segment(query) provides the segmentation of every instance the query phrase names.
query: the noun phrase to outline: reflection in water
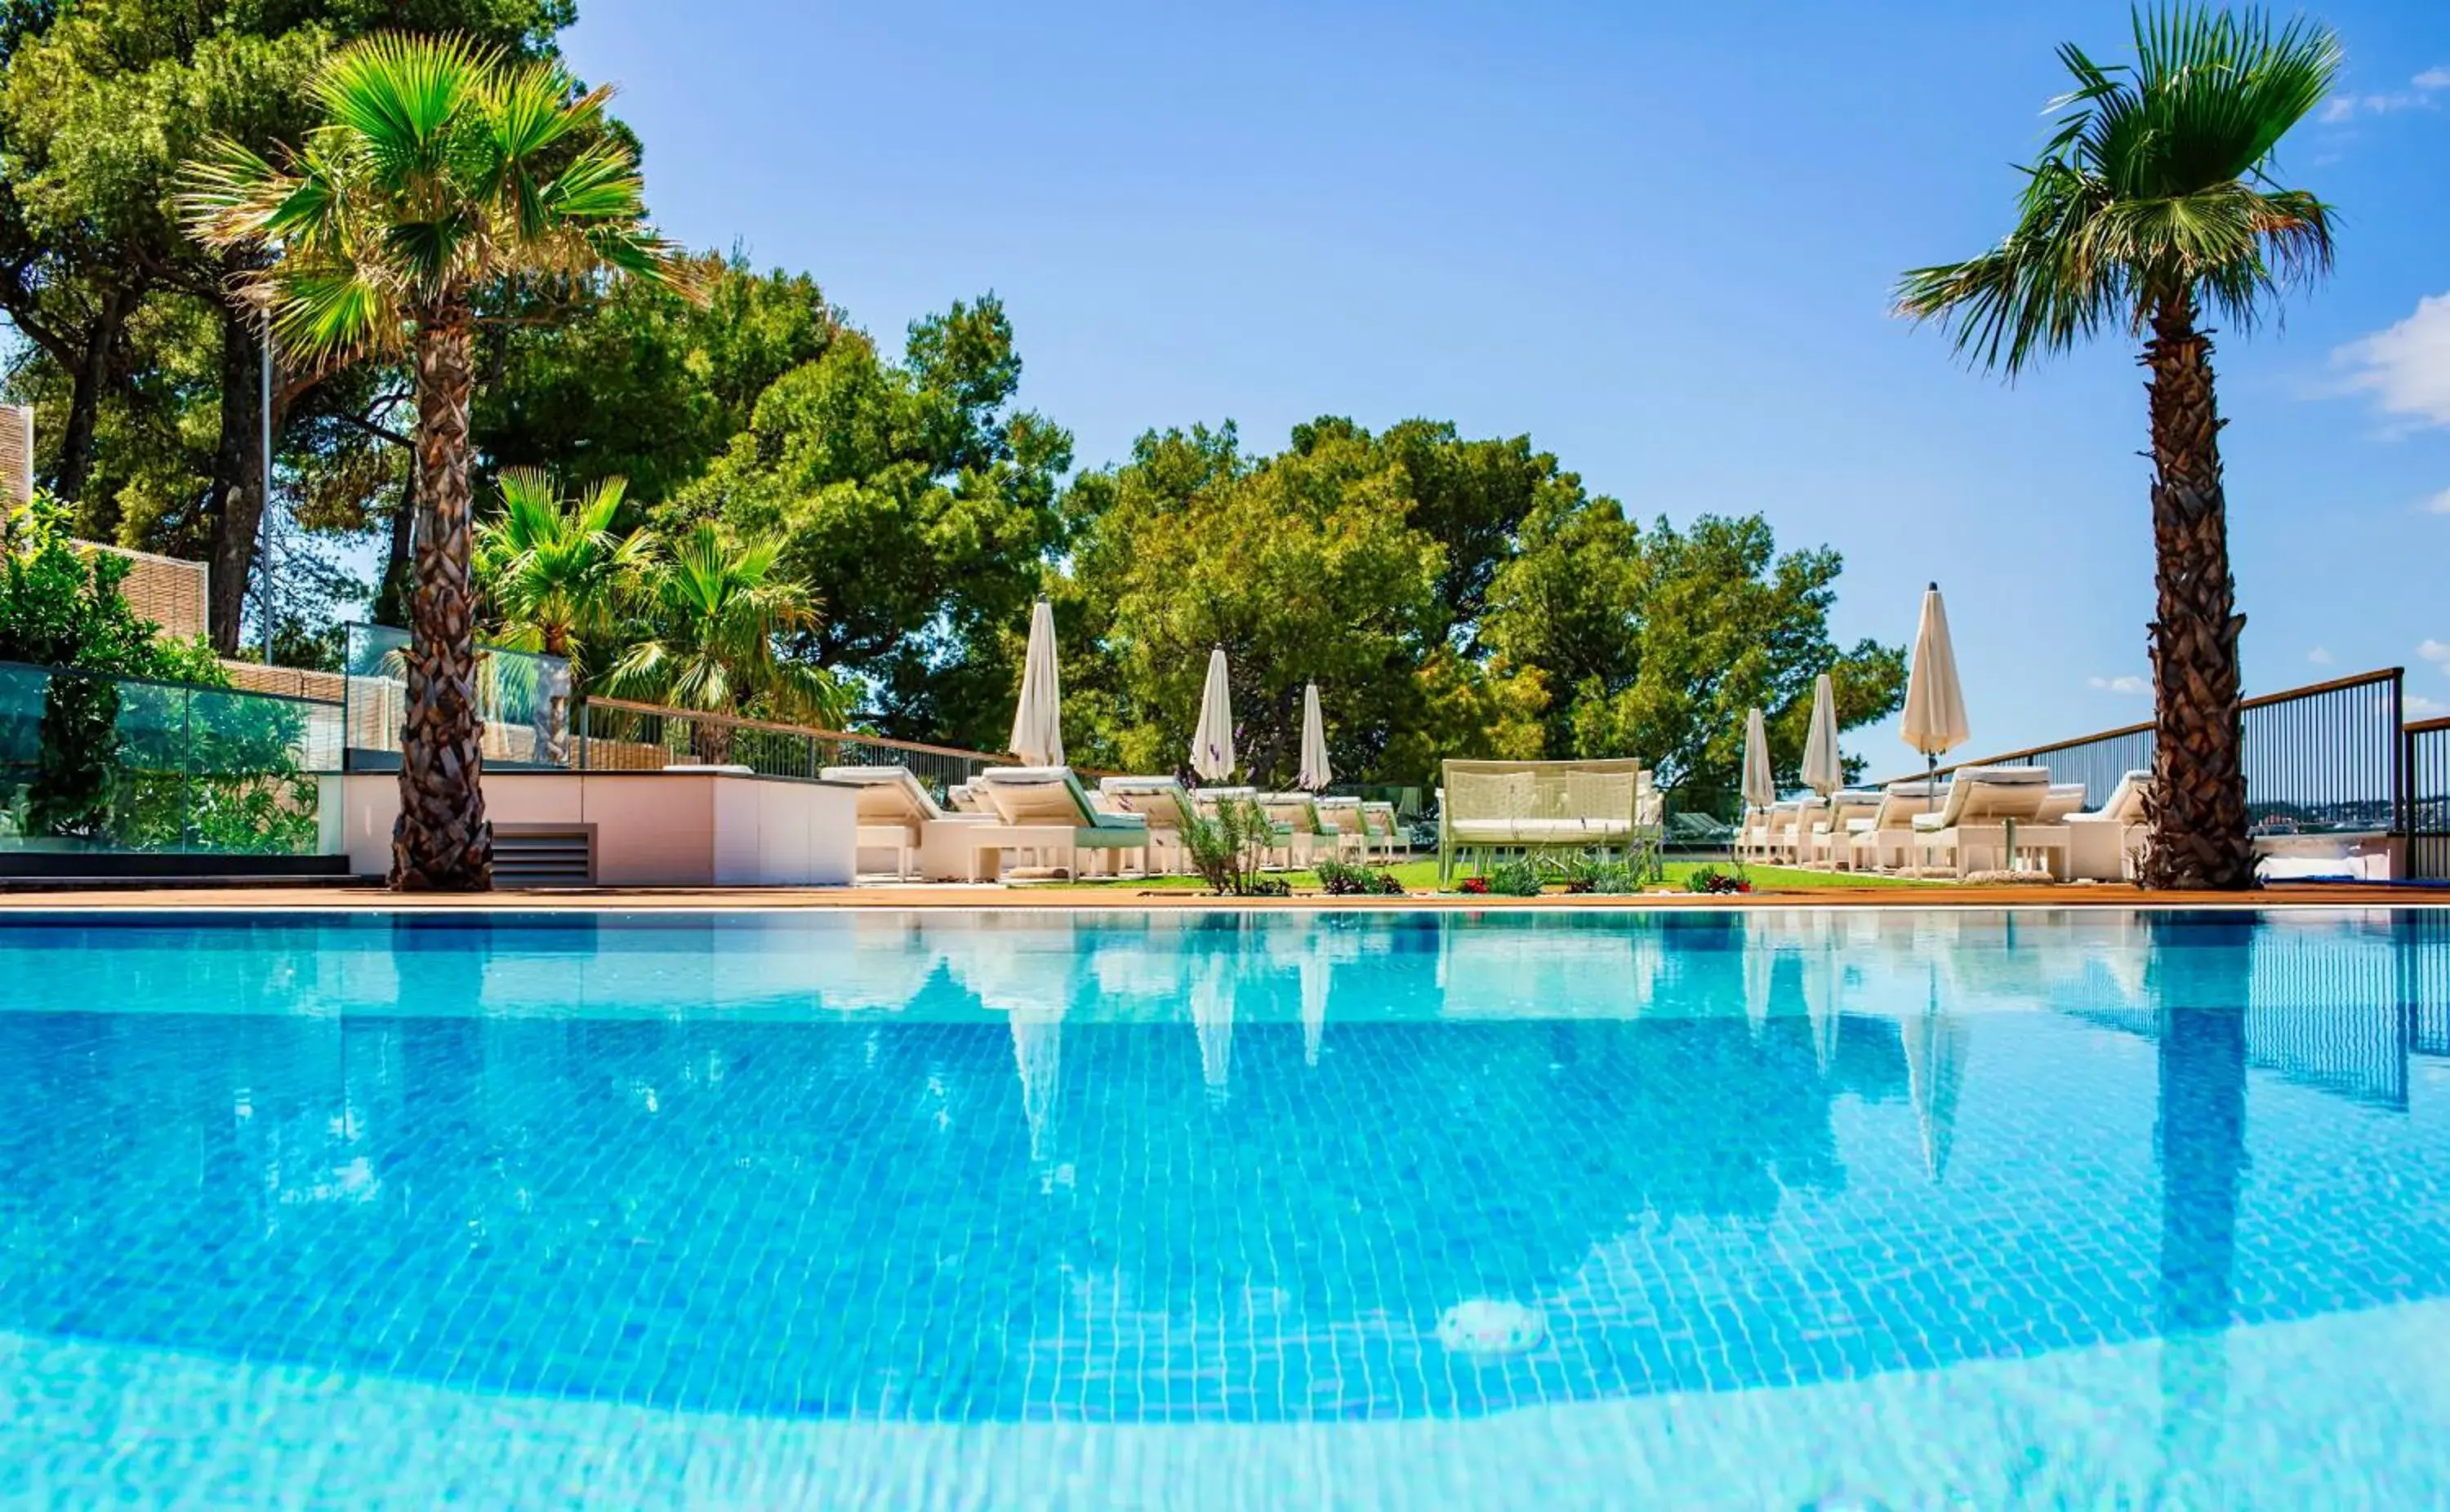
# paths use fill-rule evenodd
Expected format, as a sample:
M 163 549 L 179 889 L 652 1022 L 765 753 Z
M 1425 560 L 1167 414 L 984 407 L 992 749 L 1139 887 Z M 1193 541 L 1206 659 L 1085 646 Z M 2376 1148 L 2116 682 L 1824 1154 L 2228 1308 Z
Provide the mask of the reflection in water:
M 2156 920 L 2152 959 L 2161 1023 L 2158 1038 L 2159 1105 L 2157 1142 L 2163 1186 L 2159 1293 L 2166 1493 L 2182 1502 L 2201 1499 L 2203 1489 L 2188 1483 L 2197 1467 L 2210 1465 L 2219 1447 L 2227 1389 L 2227 1329 L 2232 1318 L 2236 1244 L 2246 1116 L 2246 1016 L 2254 932 L 2250 919 L 2233 918 L 2181 929 Z
M 2392 1178 L 2241 1236 L 2249 1015 L 2319 1011 L 2293 983 L 2319 942 L 2236 919 L 2010 931 L 1993 916 L 1407 916 L 1284 913 L 1234 916 L 865 915 L 821 921 L 251 931 L 243 952 L 169 931 L 55 930 L 39 956 L 0 931 L 0 1057 L 18 1076 L 0 1139 L 0 1327 L 507 1389 L 777 1414 L 1200 1420 L 1468 1413 L 1562 1398 L 1788 1385 L 2158 1337 L 2171 1475 L 2217 1449 L 2241 1270 L 2253 1270 L 2256 1322 L 2450 1291 L 2450 1260 L 2423 1219 L 2449 1197 L 2421 1106 L 2381 1107 L 2285 1069 L 2256 1081 L 2258 1147 L 2318 1189 L 2343 1144 Z M 1457 1362 L 1437 1340 L 1440 1317 L 1487 1297 L 1537 1306 L 1547 1338 L 1523 1356 Z M 2440 942 L 2351 922 L 2332 941 L 2426 972 Z M 60 1012 L 42 987 L 65 950 L 120 1012 Z M 2344 1231 L 2388 1270 L 2333 1264 Z
M 1912 1099 L 1917 1121 L 1925 1170 L 1934 1182 L 1944 1177 L 1952 1146 L 1971 1032 L 1960 1017 L 1940 1006 L 1935 979 L 1924 1009 L 1905 1015 L 1900 1025 Z

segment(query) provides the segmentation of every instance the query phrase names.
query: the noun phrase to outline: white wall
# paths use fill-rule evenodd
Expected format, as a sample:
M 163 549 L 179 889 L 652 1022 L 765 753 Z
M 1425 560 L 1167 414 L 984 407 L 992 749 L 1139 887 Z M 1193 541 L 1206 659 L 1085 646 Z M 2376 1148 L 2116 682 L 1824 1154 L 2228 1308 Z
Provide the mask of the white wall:
M 595 831 L 596 881 L 602 885 L 664 886 L 848 885 L 854 878 L 857 792 L 852 786 L 723 773 L 502 773 L 484 778 L 488 818 L 496 824 L 593 824 Z M 361 773 L 320 778 L 324 852 L 347 854 L 354 872 L 378 875 L 389 869 L 392 830 L 399 809 L 397 773 Z

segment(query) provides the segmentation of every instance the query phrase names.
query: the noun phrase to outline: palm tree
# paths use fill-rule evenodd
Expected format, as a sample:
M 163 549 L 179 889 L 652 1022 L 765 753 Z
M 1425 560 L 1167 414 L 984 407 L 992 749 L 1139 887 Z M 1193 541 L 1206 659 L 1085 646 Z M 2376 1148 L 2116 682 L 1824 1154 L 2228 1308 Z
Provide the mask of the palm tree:
M 474 626 L 468 431 L 477 300 L 514 276 L 582 280 L 625 274 L 686 287 L 674 250 L 647 228 L 635 153 L 604 118 L 609 88 L 583 92 L 557 64 L 517 63 L 460 39 L 381 34 L 335 52 L 312 86 L 325 121 L 279 167 L 230 139 L 212 140 L 185 173 L 180 204 L 192 235 L 213 248 L 261 249 L 277 254 L 246 291 L 269 308 L 278 342 L 298 362 L 330 367 L 364 356 L 408 356 L 417 374 L 417 543 L 393 886 L 407 889 L 482 889 L 490 886 L 492 837 L 484 813 Z
M 612 528 L 626 495 L 626 480 L 616 476 L 597 482 L 565 504 L 557 500 L 548 475 L 539 469 L 513 468 L 500 475 L 501 514 L 475 531 L 475 578 L 497 618 L 497 644 L 568 659 L 584 676 L 587 651 L 617 627 L 625 604 L 637 591 L 652 559 L 653 537 L 643 530 L 616 536 Z
M 726 715 L 752 714 L 786 721 L 812 720 L 825 727 L 841 728 L 850 709 L 847 690 L 823 669 L 778 656 L 775 642 L 784 634 L 815 627 L 816 610 L 803 586 L 772 575 L 780 542 L 726 543 L 712 523 L 703 523 L 666 560 L 655 565 L 651 577 L 643 633 L 612 669 L 606 684 L 614 695 L 646 699 L 681 709 Z M 710 722 L 698 727 L 696 753 L 711 763 L 723 760 L 729 746 L 727 726 Z
M 2317 281 L 2333 258 L 2332 209 L 2309 192 L 2279 186 L 2271 176 L 2278 141 L 2331 91 L 2343 59 L 2336 36 L 2317 24 L 2181 9 L 2134 17 L 2134 65 L 2101 67 L 2071 45 L 2059 49 L 2076 87 L 2054 106 L 2070 113 L 2027 178 L 2015 226 L 1996 247 L 1968 262 L 1913 270 L 1898 284 L 1899 312 L 1950 327 L 1959 353 L 2009 377 L 2116 323 L 2142 337 L 2149 397 L 2157 605 L 2149 638 L 2155 680 L 2156 751 L 2144 882 L 2150 887 L 2250 887 L 2254 869 L 2243 766 L 2238 614 L 2229 555 L 2207 312 L 2248 331 L 2285 288 Z

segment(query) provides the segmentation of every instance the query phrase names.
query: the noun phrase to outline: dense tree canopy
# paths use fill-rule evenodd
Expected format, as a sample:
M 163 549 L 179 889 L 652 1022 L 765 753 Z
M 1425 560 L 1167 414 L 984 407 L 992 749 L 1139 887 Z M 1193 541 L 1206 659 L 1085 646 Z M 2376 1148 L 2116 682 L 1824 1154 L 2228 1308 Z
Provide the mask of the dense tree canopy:
M 1065 544 L 1056 498 L 1073 458 L 1069 433 L 1014 403 L 1021 369 L 1011 323 L 992 295 L 912 324 L 902 361 L 889 361 L 863 333 L 836 332 L 819 356 L 776 378 L 756 401 L 750 423 L 704 475 L 658 514 L 670 534 L 697 520 L 714 520 L 735 534 L 781 541 L 780 572 L 808 588 L 820 618 L 794 649 L 820 665 L 868 680 L 879 723 L 890 733 L 992 744 L 999 717 L 1008 726 L 1017 664 L 1001 632 L 1022 620 L 1043 566 Z
M 0 32 L 8 71 L 0 89 L 0 309 L 43 359 L 11 385 L 39 407 L 45 481 L 79 507 L 79 530 L 131 544 L 206 557 L 213 564 L 212 632 L 225 649 L 235 644 L 261 517 L 260 339 L 232 285 L 258 260 L 245 251 L 208 251 L 184 233 L 171 210 L 173 180 L 204 141 L 219 134 L 262 153 L 300 141 L 316 117 L 306 85 L 333 48 L 375 29 L 457 33 L 520 55 L 546 55 L 575 11 L 569 0 L 75 0 L 73 4 L 11 5 Z M 363 425 L 383 412 L 381 376 L 359 373 L 336 387 L 321 370 L 289 363 L 275 378 L 275 458 L 293 491 L 361 520 L 390 479 Z
M 1251 450 L 1230 422 L 1150 430 L 1119 462 L 1075 474 L 1071 435 L 1024 402 L 1022 343 L 994 295 L 955 302 L 881 342 L 803 273 L 709 251 L 693 262 L 703 304 L 653 284 L 530 279 L 486 290 L 477 302 L 472 435 L 480 519 L 496 513 L 507 470 L 544 467 L 568 493 L 627 480 L 608 533 L 674 553 L 710 526 L 728 561 L 773 548 L 756 587 L 791 610 L 773 615 L 776 688 L 804 671 L 883 732 L 992 749 L 1005 737 L 1032 595 L 1053 599 L 1061 634 L 1069 743 L 1084 766 L 1174 770 L 1183 760 L 1209 647 L 1228 649 L 1246 765 L 1262 784 L 1291 780 L 1302 685 L 1319 683 L 1337 767 L 1348 779 L 1423 782 L 1450 755 L 1638 755 L 1685 785 L 1733 785 L 1743 708 L 1765 706 L 1781 766 L 1795 766 L 1814 674 L 1833 672 L 1850 727 L 1896 707 L 1902 659 L 1893 647 L 1834 645 L 1826 629 L 1840 561 L 1829 549 L 1780 550 L 1764 519 L 1745 513 L 1644 525 L 1523 436 L 1475 437 L 1428 417 L 1372 430 L 1332 415 L 1295 426 L 1279 451 Z M 334 48 L 377 28 L 460 31 L 521 56 L 551 57 L 568 0 L 78 0 L 0 7 L 0 303 L 15 331 L 9 397 L 37 403 L 45 476 L 70 494 L 81 533 L 215 561 L 217 628 L 233 635 L 253 544 L 255 359 L 251 329 L 225 292 L 240 264 L 185 238 L 166 210 L 176 165 L 210 132 L 262 152 L 299 138 L 313 115 L 303 83 Z M 275 445 L 282 647 L 312 648 L 328 599 L 352 592 L 333 565 L 345 552 L 372 557 L 376 614 L 398 624 L 417 492 L 407 454 L 414 385 L 403 364 L 375 360 L 338 370 L 282 364 Z M 688 625 L 645 631 L 636 603 L 608 620 L 611 640 L 689 641 Z M 535 631 L 513 584 L 489 599 L 493 635 Z M 628 648 L 590 645 L 599 671 Z
M 1302 686 L 1318 682 L 1338 771 L 1378 781 L 1426 782 L 1440 756 L 1638 756 L 1682 785 L 1733 785 L 1744 708 L 1763 705 L 1783 766 L 1799 761 L 1814 676 L 1834 673 L 1844 725 L 1859 725 L 1893 710 L 1904 685 L 1902 653 L 1869 642 L 1842 651 L 1826 635 L 1839 557 L 1827 549 L 1779 554 L 1764 519 L 1703 517 L 1682 532 L 1662 521 L 1645 533 L 1526 439 L 1463 440 L 1452 427 L 1410 420 L 1375 436 L 1345 418 L 1330 417 L 1297 427 L 1284 454 L 1250 459 L 1231 427 L 1145 435 L 1127 465 L 1080 477 L 1066 499 L 1077 546 L 1057 581 L 1068 648 L 1066 720 L 1093 764 L 1172 770 L 1184 758 L 1210 645 L 1228 650 L 1242 761 L 1260 784 L 1289 783 L 1295 766 Z

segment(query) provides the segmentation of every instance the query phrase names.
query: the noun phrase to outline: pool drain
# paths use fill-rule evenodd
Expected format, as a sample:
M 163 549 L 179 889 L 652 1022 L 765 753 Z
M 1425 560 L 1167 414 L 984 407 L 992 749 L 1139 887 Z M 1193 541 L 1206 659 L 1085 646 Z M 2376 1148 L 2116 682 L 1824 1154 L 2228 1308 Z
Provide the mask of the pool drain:
M 1536 1347 L 1546 1337 L 1545 1316 L 1539 1309 L 1519 1303 L 1486 1299 L 1462 1302 L 1445 1311 L 1438 1324 L 1438 1339 L 1448 1350 L 1477 1355 L 1515 1354 Z

